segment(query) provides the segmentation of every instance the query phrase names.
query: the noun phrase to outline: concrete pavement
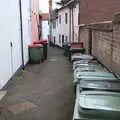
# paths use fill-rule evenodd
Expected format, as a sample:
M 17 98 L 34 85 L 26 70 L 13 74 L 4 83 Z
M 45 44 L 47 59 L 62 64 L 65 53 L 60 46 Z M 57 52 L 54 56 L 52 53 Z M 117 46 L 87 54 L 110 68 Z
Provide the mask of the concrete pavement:
M 72 120 L 73 111 L 74 103 L 74 91 L 72 83 L 72 77 L 73 73 L 72 72 L 72 68 L 71 64 L 66 57 L 63 56 L 63 52 L 61 49 L 57 48 L 49 48 L 48 59 L 41 64 L 32 65 L 28 65 L 25 70 L 21 72 L 10 81 L 4 89 L 6 90 L 7 88 L 8 93 L 6 97 L 2 100 L 0 104 L 5 107 L 2 111 L 2 113 L 1 120 Z

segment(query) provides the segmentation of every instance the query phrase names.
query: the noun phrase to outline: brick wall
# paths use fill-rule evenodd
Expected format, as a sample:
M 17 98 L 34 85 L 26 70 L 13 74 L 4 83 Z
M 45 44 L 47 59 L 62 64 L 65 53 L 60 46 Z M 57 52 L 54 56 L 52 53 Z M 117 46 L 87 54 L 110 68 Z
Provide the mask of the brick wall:
M 105 65 L 110 69 L 111 69 L 111 64 L 112 48 L 111 50 L 112 46 L 111 47 L 112 43 L 112 32 L 100 31 L 96 30 L 92 30 L 92 52 L 93 56 L 97 57 L 98 60 Z
M 81 28 L 80 37 L 84 42 L 84 44 L 87 52 L 88 51 L 89 53 L 89 46 L 90 48 L 89 42 L 91 39 L 92 43 L 92 55 L 94 56 L 110 70 L 116 72 L 120 72 L 120 19 L 118 19 L 117 18 L 117 22 L 108 22 L 93 24 L 88 25 L 83 27 L 83 25 Z M 92 30 L 92 34 L 90 37 L 89 30 L 90 29 Z M 120 18 L 120 14 L 119 17 Z
M 85 28 L 84 27 L 83 25 L 82 28 L 80 30 L 80 39 L 84 44 L 85 49 L 85 53 L 88 54 L 89 52 L 89 29 Z
M 104 21 L 112 20 L 112 15 L 115 13 L 120 11 L 120 0 L 80 0 L 80 15 L 81 19 L 80 20 L 81 24 L 87 24 L 95 22 L 99 22 Z
M 115 70 L 120 72 L 120 24 L 114 24 L 113 31 L 113 35 L 114 35 L 112 43 L 112 68 Z

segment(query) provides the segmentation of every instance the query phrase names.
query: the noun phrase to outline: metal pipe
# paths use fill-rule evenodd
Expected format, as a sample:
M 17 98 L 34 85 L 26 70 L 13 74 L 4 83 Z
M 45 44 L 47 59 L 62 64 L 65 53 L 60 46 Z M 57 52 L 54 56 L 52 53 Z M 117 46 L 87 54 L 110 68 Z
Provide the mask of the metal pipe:
M 22 16 L 22 5 L 21 0 L 19 0 L 19 4 L 20 18 L 20 24 L 21 38 L 21 46 L 22 60 L 22 68 L 24 71 L 25 66 L 24 65 L 24 53 L 23 40 L 23 29 Z
M 80 25 L 79 27 L 80 23 L 80 0 L 79 1 L 79 7 L 78 20 L 78 27 L 79 25 L 78 32 L 78 42 L 80 42 Z
M 74 42 L 74 20 L 73 9 L 73 5 L 72 7 L 72 42 Z
M 70 26 L 69 33 L 69 41 L 71 44 L 71 7 L 69 10 L 69 28 Z

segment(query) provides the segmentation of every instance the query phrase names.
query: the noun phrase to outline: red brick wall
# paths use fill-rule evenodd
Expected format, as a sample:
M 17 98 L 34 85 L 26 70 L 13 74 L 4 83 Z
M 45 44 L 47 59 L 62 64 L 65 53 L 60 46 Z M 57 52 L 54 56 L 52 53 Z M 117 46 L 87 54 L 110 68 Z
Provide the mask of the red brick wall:
M 113 14 L 120 11 L 120 0 L 80 0 L 81 7 L 80 10 L 81 24 L 86 24 L 90 23 L 95 22 L 107 21 L 112 20 Z

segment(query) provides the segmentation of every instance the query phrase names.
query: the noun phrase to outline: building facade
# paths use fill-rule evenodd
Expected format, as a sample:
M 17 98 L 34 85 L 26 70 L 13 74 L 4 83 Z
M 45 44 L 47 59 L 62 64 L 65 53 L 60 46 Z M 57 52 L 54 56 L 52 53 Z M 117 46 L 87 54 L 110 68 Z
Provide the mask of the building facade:
M 81 24 L 87 24 L 97 22 L 108 21 L 112 20 L 113 14 L 120 11 L 120 0 L 103 0 L 105 1 L 99 0 L 80 0 L 80 18 Z
M 63 46 L 62 45 L 65 41 L 72 42 L 77 42 L 81 41 L 80 38 L 80 31 L 79 26 L 83 25 L 84 24 L 88 24 L 98 22 L 107 21 L 111 21 L 112 19 L 113 14 L 119 12 L 120 10 L 119 6 L 120 4 L 120 0 L 104 0 L 104 2 L 99 0 L 79 0 L 81 1 L 74 0 L 70 0 L 66 2 L 64 0 L 61 2 L 64 2 L 63 6 L 59 9 L 57 10 L 56 27 L 57 28 L 53 28 L 52 26 L 52 41 L 54 44 L 54 40 L 57 45 Z M 67 15 L 68 22 L 66 25 L 65 21 Z M 52 22 L 52 24 L 55 24 L 55 18 Z M 60 22 L 61 20 L 61 24 Z M 56 37 L 55 35 L 56 33 Z
M 30 0 L 4 0 L 0 6 L 1 19 L 0 26 L 0 33 L 1 31 L 0 37 L 1 41 L 0 48 L 1 59 L 0 66 L 0 89 L 7 83 L 16 72 L 19 68 L 24 68 L 24 66 L 28 63 L 29 57 L 28 49 L 28 45 L 32 43 L 32 39 L 36 37 L 35 36 L 33 33 L 33 30 L 32 30 L 34 22 L 31 20 L 33 20 L 31 16 L 32 16 L 32 12 L 34 1 Z M 36 5 L 38 4 L 35 1 Z M 4 13 L 3 11 L 4 9 Z M 8 12 L 9 10 L 9 14 Z
M 39 25 L 40 21 L 39 10 L 39 0 L 32 0 L 32 40 L 35 41 L 39 40 L 39 31 L 40 23 Z
M 57 45 L 61 47 L 62 47 L 62 45 L 66 42 L 78 42 L 79 35 L 78 37 L 79 29 L 78 24 L 79 10 L 79 6 L 78 2 L 74 2 L 72 0 L 69 4 L 63 7 L 62 7 L 59 9 L 53 11 L 52 22 L 52 42 Z
M 54 42 L 58 45 L 62 46 L 65 42 L 69 42 L 69 31 L 70 33 L 69 27 L 70 23 L 68 22 L 70 22 L 69 17 L 69 8 L 65 7 L 67 8 L 61 9 L 59 9 L 58 12 L 58 17 L 56 21 L 56 37 L 55 41 L 57 42 Z

